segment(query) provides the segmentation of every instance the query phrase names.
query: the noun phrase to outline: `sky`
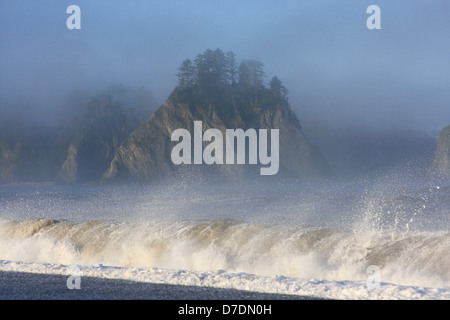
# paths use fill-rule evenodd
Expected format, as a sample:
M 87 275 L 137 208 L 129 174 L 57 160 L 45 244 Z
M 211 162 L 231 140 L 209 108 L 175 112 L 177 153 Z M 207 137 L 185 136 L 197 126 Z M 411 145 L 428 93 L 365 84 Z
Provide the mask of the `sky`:
M 50 117 L 60 105 L 65 96 L 76 88 L 87 88 L 92 91 L 105 89 L 109 84 L 123 84 L 134 88 L 145 87 L 161 105 L 177 84 L 176 72 L 182 61 L 210 49 L 219 49 L 235 52 L 238 60 L 257 59 L 264 63 L 267 81 L 276 74 L 289 90 L 290 104 L 302 122 L 346 126 L 350 123 L 369 127 L 406 126 L 435 130 L 450 124 L 450 2 L 446 0 L 367 0 L 349 1 L 323 0 L 149 0 L 145 1 L 105 0 L 39 0 L 0 0 L 0 103 L 5 108 L 15 108 L 13 101 L 28 101 L 39 114 Z M 69 16 L 65 11 L 69 5 L 78 5 L 81 10 L 81 30 L 69 30 L 65 24 Z M 369 5 L 378 5 L 381 10 L 381 30 L 368 30 L 366 22 L 370 15 L 366 11 Z

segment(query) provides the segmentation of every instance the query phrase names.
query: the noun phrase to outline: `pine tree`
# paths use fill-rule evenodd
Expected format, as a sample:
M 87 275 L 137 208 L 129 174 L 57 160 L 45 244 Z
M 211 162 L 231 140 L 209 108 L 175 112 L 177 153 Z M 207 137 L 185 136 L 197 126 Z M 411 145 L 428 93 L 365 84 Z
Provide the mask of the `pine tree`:
M 239 67 L 239 83 L 242 88 L 246 90 L 251 89 L 255 104 L 258 103 L 258 91 L 265 86 L 263 84 L 263 79 L 265 75 L 263 68 L 263 63 L 257 60 L 244 60 Z
M 234 52 L 230 51 L 228 52 L 227 52 L 225 57 L 226 59 L 226 70 L 228 82 L 232 85 L 236 84 L 237 67 L 236 56 Z
M 277 100 L 281 100 L 283 102 L 287 103 L 288 99 L 288 92 L 287 88 L 283 85 L 280 79 L 276 76 L 275 76 L 269 81 L 270 90 Z
M 214 88 L 216 89 L 220 87 L 227 82 L 226 58 L 224 53 L 220 49 L 212 50 L 208 49 L 202 54 L 198 54 L 194 62 L 197 72 L 197 83 L 201 88 L 208 89 Z
M 195 75 L 195 69 L 190 59 L 186 59 L 178 69 L 179 71 L 177 74 L 179 86 L 184 89 L 191 87 L 194 85 L 196 76 Z

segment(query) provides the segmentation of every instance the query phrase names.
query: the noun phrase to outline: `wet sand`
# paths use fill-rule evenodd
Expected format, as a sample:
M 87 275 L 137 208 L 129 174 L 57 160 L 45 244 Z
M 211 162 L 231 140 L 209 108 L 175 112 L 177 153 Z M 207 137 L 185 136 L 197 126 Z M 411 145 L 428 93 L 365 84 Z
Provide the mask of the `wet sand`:
M 67 284 L 68 277 L 64 275 L 56 275 L 16 272 L 0 272 L 0 299 L 5 300 L 315 300 L 317 298 L 293 295 L 270 294 L 237 290 L 206 287 L 188 286 L 146 283 L 123 280 L 88 277 L 81 277 L 80 289 L 68 289 Z

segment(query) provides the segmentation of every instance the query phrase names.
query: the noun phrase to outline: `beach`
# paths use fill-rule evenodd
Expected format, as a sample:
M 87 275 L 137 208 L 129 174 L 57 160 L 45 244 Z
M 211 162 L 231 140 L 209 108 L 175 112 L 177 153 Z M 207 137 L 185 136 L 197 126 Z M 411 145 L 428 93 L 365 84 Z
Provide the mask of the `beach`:
M 14 186 L 0 188 L 0 299 L 97 299 L 200 300 L 289 299 L 386 300 L 449 299 L 449 240 L 448 223 L 449 183 L 425 181 L 420 184 L 383 184 L 369 193 L 359 184 L 335 183 L 305 186 L 296 184 L 234 186 L 224 184 L 192 187 L 185 189 L 181 186 L 151 186 L 145 187 L 119 186 Z M 78 275 L 81 280 L 80 289 L 67 289 L 67 278 Z
M 240 290 L 194 286 L 146 283 L 127 280 L 88 277 L 82 277 L 79 289 L 68 289 L 67 284 L 68 277 L 64 275 L 17 272 L 8 272 L 0 271 L 0 300 L 7 300 L 314 300 L 318 298 L 305 296 L 262 293 Z

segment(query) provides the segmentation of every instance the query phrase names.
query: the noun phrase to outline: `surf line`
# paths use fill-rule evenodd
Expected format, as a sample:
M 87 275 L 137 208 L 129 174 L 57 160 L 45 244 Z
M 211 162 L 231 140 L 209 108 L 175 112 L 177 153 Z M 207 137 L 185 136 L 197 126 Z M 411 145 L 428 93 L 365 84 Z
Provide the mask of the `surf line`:
M 259 159 L 260 164 L 268 167 L 260 167 L 260 175 L 276 175 L 279 169 L 279 129 L 270 129 L 270 156 L 268 153 L 268 138 L 267 129 L 259 129 L 258 132 L 254 129 L 250 128 L 245 131 L 242 129 L 226 129 L 225 134 L 225 164 L 246 164 L 246 150 L 248 150 L 248 164 L 257 164 Z M 192 164 L 192 141 L 193 139 L 193 164 L 224 164 L 224 141 L 222 133 L 219 129 L 211 128 L 203 132 L 203 126 L 202 121 L 194 121 L 194 131 L 192 139 L 189 130 L 181 128 L 173 131 L 171 135 L 171 141 L 177 141 L 171 152 L 171 160 L 175 165 L 186 164 Z M 203 142 L 211 142 L 203 148 Z M 248 146 L 246 143 L 248 137 Z

